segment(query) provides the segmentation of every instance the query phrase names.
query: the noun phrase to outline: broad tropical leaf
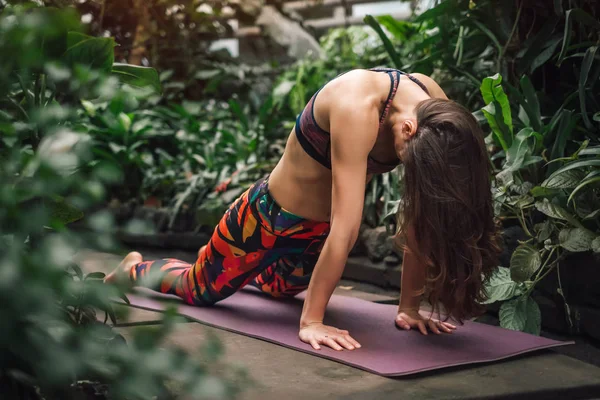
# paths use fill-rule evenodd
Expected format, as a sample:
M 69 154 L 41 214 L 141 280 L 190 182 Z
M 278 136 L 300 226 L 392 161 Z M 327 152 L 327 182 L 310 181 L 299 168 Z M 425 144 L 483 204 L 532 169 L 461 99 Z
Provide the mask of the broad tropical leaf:
M 151 68 L 119 63 L 114 63 L 112 67 L 112 74 L 118 77 L 121 82 L 131 86 L 143 88 L 144 87 L 151 87 L 157 92 L 161 92 L 161 85 L 159 76 L 157 72 L 154 68 Z
M 579 170 L 572 170 L 561 173 L 552 175 L 552 176 L 544 181 L 540 186 L 551 189 L 558 189 L 573 188 L 577 187 L 580 183 L 584 176 L 583 172 Z
M 111 71 L 114 61 L 114 51 L 115 43 L 113 38 L 98 38 L 86 35 L 76 32 L 69 32 L 67 40 L 68 47 L 63 57 L 66 63 L 72 66 L 78 64 L 84 65 L 94 69 L 98 69 L 107 72 Z
M 501 85 L 502 79 L 501 74 L 496 74 L 491 77 L 484 78 L 480 87 L 480 91 L 487 106 L 481 109 L 494 133 L 500 142 L 504 150 L 508 151 L 512 143 L 513 133 L 512 116 L 508 99 Z
M 541 256 L 537 249 L 527 244 L 522 244 L 516 248 L 511 257 L 510 264 L 510 277 L 516 282 L 523 282 L 529 280 L 531 276 L 541 265 Z
M 523 296 L 516 299 L 510 300 L 502 304 L 499 311 L 500 326 L 504 328 L 518 331 L 522 331 L 533 334 L 539 335 L 541 327 L 541 315 L 538 304 L 530 297 L 523 297 Z
M 562 247 L 572 252 L 581 252 L 588 251 L 592 249 L 592 243 L 598 236 L 597 234 L 584 228 L 573 228 L 571 229 L 567 228 L 561 230 L 559 234 L 559 242 Z
M 512 280 L 510 276 L 510 271 L 508 268 L 498 267 L 488 281 L 484 284 L 485 291 L 489 299 L 481 303 L 484 304 L 490 304 L 495 302 L 509 300 L 516 296 L 521 295 L 524 291 L 522 285 Z
M 549 178 L 549 179 L 561 173 L 574 169 L 590 167 L 600 167 L 600 159 L 588 159 L 584 160 L 581 160 L 570 163 L 567 164 L 555 171 Z
M 577 227 L 581 227 L 581 223 L 575 219 L 573 215 L 560 206 L 550 202 L 550 201 L 546 198 L 541 201 L 537 201 L 535 204 L 536 209 L 546 215 L 553 218 L 567 221 L 573 225 Z

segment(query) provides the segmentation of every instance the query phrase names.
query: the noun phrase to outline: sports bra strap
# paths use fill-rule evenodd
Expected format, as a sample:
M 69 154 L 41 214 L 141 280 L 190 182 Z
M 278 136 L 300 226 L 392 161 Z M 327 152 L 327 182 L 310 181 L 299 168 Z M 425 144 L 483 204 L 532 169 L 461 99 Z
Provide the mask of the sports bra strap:
M 384 109 L 380 117 L 379 125 L 381 126 L 385 120 L 388 114 L 394 97 L 397 91 L 399 85 L 401 73 L 400 71 L 387 71 L 391 81 L 390 90 L 387 98 L 384 104 Z

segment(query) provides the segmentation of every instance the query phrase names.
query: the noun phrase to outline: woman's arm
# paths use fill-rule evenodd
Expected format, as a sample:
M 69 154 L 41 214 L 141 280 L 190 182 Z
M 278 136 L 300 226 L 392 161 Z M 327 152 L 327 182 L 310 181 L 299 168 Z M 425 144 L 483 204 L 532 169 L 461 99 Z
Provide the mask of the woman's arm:
M 331 137 L 332 185 L 331 229 L 314 270 L 308 289 L 300 322 L 301 338 L 311 344 L 317 349 L 319 344 L 324 344 L 340 351 L 342 345 L 347 348 L 358 347 L 348 334 L 335 336 L 322 325 L 326 306 L 342 274 L 349 253 L 357 239 L 362 218 L 367 174 L 367 163 L 368 155 L 377 140 L 379 114 L 376 99 L 373 95 L 372 86 L 368 79 L 356 79 L 344 85 L 344 94 L 336 99 L 329 108 L 329 121 Z M 314 326 L 309 335 L 301 331 Z
M 425 290 L 426 279 L 427 275 L 427 267 L 423 263 L 418 255 L 414 253 L 418 248 L 415 240 L 414 231 L 409 227 L 406 237 L 407 243 L 407 247 L 404 252 L 401 279 L 401 290 L 399 307 L 395 323 L 401 328 L 407 330 L 414 328 L 419 329 L 422 334 L 427 335 L 428 329 L 437 334 L 442 332 L 451 333 L 457 327 L 449 323 L 430 318 L 426 319 L 419 314 L 419 310 L 422 296 Z
M 401 289 L 399 307 L 399 311 L 419 310 L 421 299 L 425 290 L 426 280 L 426 266 L 422 264 L 417 256 L 413 251 L 417 248 L 413 229 L 409 228 L 406 234 L 407 245 L 404 251 L 401 279 Z

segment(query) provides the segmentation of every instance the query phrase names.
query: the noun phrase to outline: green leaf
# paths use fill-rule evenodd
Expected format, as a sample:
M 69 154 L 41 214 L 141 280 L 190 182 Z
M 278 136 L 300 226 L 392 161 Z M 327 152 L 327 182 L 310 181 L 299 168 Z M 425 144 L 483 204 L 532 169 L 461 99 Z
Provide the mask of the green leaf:
M 69 65 L 73 66 L 77 64 L 88 66 L 89 68 L 96 69 L 107 72 L 111 71 L 114 61 L 114 51 L 115 43 L 112 38 L 97 38 L 79 33 L 75 32 L 69 32 L 67 41 L 69 46 L 63 57 L 65 62 Z
M 600 159 L 584 159 L 586 160 L 581 160 L 569 163 L 560 168 L 553 173 L 549 178 L 551 178 L 563 172 L 575 169 L 591 167 L 600 167 Z
M 531 275 L 541 266 L 541 257 L 539 251 L 528 244 L 522 244 L 516 248 L 511 257 L 510 264 L 510 274 L 512 279 L 516 282 L 524 282 L 530 279 Z
M 598 209 L 593 211 L 587 215 L 583 217 L 583 221 L 584 220 L 596 219 L 599 215 L 600 217 L 600 209 Z
M 530 190 L 530 194 L 535 197 L 541 197 L 554 196 L 558 190 L 554 189 L 550 189 L 540 186 L 536 186 Z
M 482 109 L 483 112 L 489 124 L 505 151 L 510 147 L 512 143 L 513 131 L 512 118 L 510 106 L 508 99 L 501 85 L 502 79 L 501 74 L 496 74 L 491 77 L 484 78 L 480 87 L 480 91 L 487 106 Z
M 523 98 L 525 100 L 525 104 L 523 106 L 528 114 L 529 117 L 535 131 L 541 131 L 542 127 L 542 122 L 541 118 L 540 107 L 537 95 L 533 86 L 528 76 L 524 75 L 520 81 L 520 85 L 524 95 Z
M 452 1 L 442 1 L 438 5 L 434 7 L 429 9 L 418 16 L 414 21 L 418 23 L 430 20 L 433 20 L 439 17 L 451 14 L 455 5 Z
M 562 16 L 564 12 L 562 5 L 562 0 L 553 0 L 554 4 L 554 10 L 556 15 L 558 16 Z
M 583 189 L 589 185 L 594 184 L 600 182 L 600 171 L 595 171 L 591 173 L 573 190 L 573 191 L 570 195 L 567 201 L 569 203 L 571 202 L 574 197 L 579 191 Z
M 536 209 L 544 214 L 548 216 L 556 219 L 565 220 L 569 222 L 575 226 L 580 227 L 581 225 L 574 217 L 574 216 L 558 205 L 551 203 L 548 199 L 544 199 L 541 201 L 537 201 L 535 204 Z
M 546 19 L 545 23 L 525 50 L 524 54 L 518 65 L 518 75 L 521 75 L 529 70 L 531 72 L 531 67 L 534 61 L 546 47 L 548 39 L 552 34 L 559 20 L 559 18 L 553 15 Z
M 578 155 L 581 156 L 595 155 L 596 156 L 600 155 L 600 146 L 594 146 L 592 147 L 588 147 L 579 151 Z
M 528 297 L 526 307 L 526 322 L 524 327 L 523 332 L 528 333 L 535 335 L 540 335 L 541 327 L 541 312 L 539 307 L 535 300 L 531 297 Z
M 576 120 L 573 116 L 572 111 L 568 110 L 562 110 L 559 117 L 560 122 L 558 126 L 558 131 L 555 138 L 552 146 L 551 155 L 552 160 L 563 157 L 568 139 L 569 139 L 573 130 L 575 126 Z M 548 170 L 550 172 L 552 172 L 558 167 L 554 166 L 550 166 Z
M 539 335 L 541 324 L 541 315 L 538 304 L 531 297 L 527 296 L 528 297 L 522 297 L 508 301 L 502 304 L 499 311 L 500 326 L 504 328 Z
M 487 35 L 494 44 L 499 51 L 503 50 L 502 49 L 502 46 L 494 34 L 482 23 L 473 17 L 470 21 L 472 23 L 480 30 L 486 35 Z
M 555 189 L 575 188 L 579 185 L 584 176 L 583 172 L 579 170 L 570 170 L 557 174 L 553 175 L 542 183 L 541 186 L 546 188 Z
M 123 113 L 119 113 L 118 118 L 118 120 L 122 130 L 125 132 L 127 132 L 130 130 L 132 122 L 130 117 L 127 114 Z
M 373 28 L 378 35 L 382 41 L 385 49 L 393 63 L 396 68 L 401 69 L 403 65 L 398 54 L 395 49 L 394 46 L 385 33 L 375 18 L 370 15 L 364 17 L 364 22 L 372 28 Z
M 414 25 L 410 22 L 406 21 L 398 20 L 389 15 L 383 15 L 376 18 L 378 22 L 382 25 L 397 39 L 403 42 L 408 40 L 411 33 L 416 29 Z
M 572 252 L 581 252 L 588 251 L 592 249 L 592 242 L 596 239 L 597 235 L 595 233 L 588 230 L 584 228 L 565 228 L 560 231 L 559 236 L 559 242 L 562 247 Z
M 581 9 L 576 8 L 567 11 L 565 15 L 565 27 L 564 31 L 562 48 L 558 58 L 558 64 L 562 63 L 565 57 L 570 44 L 572 33 L 572 23 L 573 19 L 576 19 L 583 24 L 593 26 L 597 29 L 600 29 L 600 22 L 595 18 Z
M 542 242 L 548 239 L 552 233 L 553 229 L 553 225 L 549 219 L 547 219 L 542 223 L 534 225 L 534 229 L 537 234 L 537 240 L 541 242 Z
M 221 70 L 215 69 L 211 70 L 201 70 L 196 72 L 194 76 L 195 79 L 204 80 L 208 80 L 220 75 L 221 75 Z
M 83 218 L 84 214 L 82 211 L 66 202 L 64 198 L 59 197 L 55 197 L 51 199 L 51 203 L 50 208 L 51 218 L 58 221 L 64 225 L 74 222 Z
M 540 161 L 539 157 L 536 158 L 530 154 L 531 150 L 528 144 L 528 139 L 538 134 L 530 128 L 523 128 L 516 136 L 506 154 L 506 163 L 504 168 L 514 172 L 526 166 L 526 160 L 528 161 L 527 164 L 531 164 Z
M 158 72 L 153 68 L 118 63 L 114 63 L 112 67 L 112 74 L 116 76 L 122 83 L 139 88 L 150 87 L 160 94 L 161 90 L 161 85 Z
M 593 46 L 588 48 L 583 59 L 580 73 L 579 84 L 579 97 L 581 110 L 581 114 L 585 125 L 588 130 L 593 130 L 594 128 L 587 114 L 586 107 L 586 86 L 590 70 L 593 63 L 594 59 L 598 46 Z
M 240 105 L 237 101 L 233 100 L 229 100 L 229 105 L 232 111 L 237 117 L 241 123 L 243 127 L 244 131 L 249 129 L 249 124 L 247 116 L 244 113 Z
M 600 253 L 600 236 L 598 236 L 592 241 L 591 246 L 592 251 L 596 253 Z
M 81 100 L 81 103 L 86 112 L 90 117 L 94 117 L 96 114 L 96 109 L 95 105 L 91 102 L 86 100 Z
M 531 74 L 538 68 L 543 65 L 553 56 L 558 45 L 563 39 L 560 37 L 558 37 L 548 43 L 546 48 L 534 59 L 531 65 L 529 72 Z
M 508 268 L 498 267 L 490 277 L 488 281 L 484 284 L 484 289 L 488 299 L 481 304 L 490 304 L 495 302 L 508 300 L 523 293 L 523 286 L 520 284 L 512 280 L 510 276 L 510 271 Z

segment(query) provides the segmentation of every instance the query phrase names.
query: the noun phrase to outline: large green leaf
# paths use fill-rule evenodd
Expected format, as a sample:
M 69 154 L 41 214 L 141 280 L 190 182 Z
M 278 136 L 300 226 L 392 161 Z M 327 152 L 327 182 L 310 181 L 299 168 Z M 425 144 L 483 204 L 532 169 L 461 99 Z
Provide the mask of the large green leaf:
M 376 32 L 382 41 L 385 49 L 396 68 L 401 69 L 403 65 L 400 58 L 399 54 L 395 50 L 394 46 L 385 33 L 376 19 L 372 15 L 367 15 L 364 19 L 365 23 L 373 28 Z
M 541 257 L 539 251 L 528 244 L 522 244 L 516 248 L 511 257 L 510 264 L 510 274 L 512 279 L 516 282 L 523 282 L 529 280 L 531 276 L 541 265 Z
M 594 128 L 587 113 L 586 98 L 586 86 L 590 70 L 593 63 L 598 46 L 593 46 L 588 48 L 583 59 L 580 73 L 579 84 L 579 97 L 581 110 L 581 114 L 585 125 L 588 130 L 593 130 Z
M 533 156 L 531 153 L 532 148 L 528 145 L 529 138 L 536 137 L 538 134 L 530 128 L 523 128 L 516 136 L 506 154 L 506 163 L 504 167 L 506 169 L 513 172 L 518 170 L 525 166 L 541 161 L 541 157 Z
M 546 215 L 553 218 L 563 220 L 570 222 L 574 226 L 580 227 L 581 225 L 574 217 L 574 216 L 560 206 L 550 202 L 549 200 L 545 198 L 541 201 L 537 201 L 535 204 L 536 209 Z
M 580 160 L 573 162 L 567 164 L 555 171 L 549 178 L 551 178 L 559 174 L 570 170 L 591 167 L 600 167 L 600 159 L 587 159 L 583 160 Z
M 582 171 L 578 170 L 570 170 L 557 174 L 553 175 L 549 178 L 544 181 L 540 186 L 551 189 L 559 189 L 574 188 L 578 186 L 581 182 L 585 175 Z
M 512 280 L 510 276 L 510 271 L 508 268 L 498 267 L 490 277 L 484 286 L 485 293 L 487 294 L 488 299 L 481 304 L 490 304 L 495 302 L 509 300 L 516 296 L 521 295 L 524 291 L 522 285 Z
M 527 302 L 525 307 L 527 316 L 525 326 L 523 332 L 532 334 L 540 336 L 541 326 L 541 312 L 538 305 L 532 297 L 528 297 Z
M 560 231 L 559 236 L 559 242 L 562 247 L 572 252 L 582 252 L 592 250 L 592 242 L 599 236 L 594 233 L 584 228 L 565 228 Z
M 500 326 L 504 328 L 518 331 L 522 331 L 533 334 L 539 335 L 541 327 L 541 315 L 538 304 L 530 297 L 523 297 L 508 301 L 502 304 L 499 311 Z
M 112 67 L 112 74 L 118 77 L 121 82 L 134 87 L 150 87 L 159 93 L 161 90 L 161 85 L 159 76 L 157 71 L 153 68 L 144 67 L 126 64 L 114 63 Z
M 501 85 L 502 77 L 500 74 L 496 74 L 491 77 L 484 78 L 480 87 L 481 94 L 487 106 L 482 109 L 483 112 L 494 133 L 500 142 L 506 152 L 512 143 L 513 132 L 512 117 L 509 101 Z
M 78 64 L 84 65 L 94 69 L 98 69 L 107 72 L 111 71 L 114 61 L 114 51 L 115 43 L 112 38 L 98 38 L 86 35 L 76 32 L 69 32 L 67 40 L 68 46 L 67 50 L 63 56 L 64 60 L 67 64 L 72 66 Z

